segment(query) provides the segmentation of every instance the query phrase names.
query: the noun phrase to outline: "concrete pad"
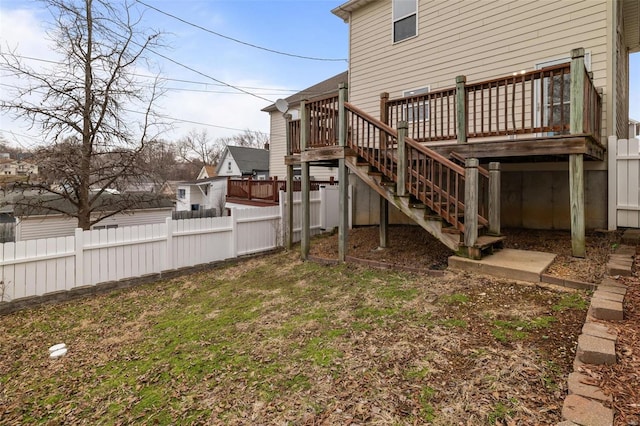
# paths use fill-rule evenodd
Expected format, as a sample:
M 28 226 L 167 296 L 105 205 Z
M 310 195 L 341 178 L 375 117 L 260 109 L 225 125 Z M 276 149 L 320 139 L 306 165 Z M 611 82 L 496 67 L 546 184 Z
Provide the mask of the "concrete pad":
M 616 361 L 615 345 L 613 341 L 583 334 L 581 334 L 578 339 L 578 344 L 576 357 L 586 364 L 603 365 L 614 365 Z
M 531 251 L 512 249 L 502 249 L 480 260 L 475 260 L 454 256 L 449 257 L 448 262 L 449 268 L 456 269 L 482 274 L 490 275 L 498 277 L 530 282 L 540 282 L 540 276 L 548 267 L 552 263 L 556 256 L 555 254 L 535 251 Z
M 599 402 L 588 399 L 574 394 L 566 396 L 563 406 L 562 413 L 563 418 L 584 426 L 609 426 L 613 425 L 614 415 L 613 410 L 607 408 Z
M 587 384 L 588 380 L 588 376 L 577 372 L 572 372 L 568 378 L 568 394 L 576 394 L 591 399 L 595 399 L 601 401 L 612 401 L 612 397 L 609 395 L 605 395 L 601 389 L 598 386 Z
M 590 321 L 587 321 L 583 326 L 582 333 L 588 335 L 614 341 L 615 342 L 617 338 L 617 333 L 615 330 L 609 331 L 609 327 L 603 324 Z

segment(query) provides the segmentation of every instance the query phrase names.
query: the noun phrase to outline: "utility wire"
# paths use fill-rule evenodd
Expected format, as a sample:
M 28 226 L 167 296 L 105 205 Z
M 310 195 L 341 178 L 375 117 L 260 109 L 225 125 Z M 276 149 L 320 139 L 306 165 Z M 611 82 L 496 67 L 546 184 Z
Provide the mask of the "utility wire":
M 166 15 L 183 23 L 199 29 L 206 32 L 231 41 L 254 48 L 272 53 L 295 58 L 317 61 L 338 62 L 347 62 L 347 60 L 343 58 L 323 58 L 299 55 L 280 51 L 260 46 L 233 38 L 204 27 L 181 18 L 170 13 L 166 12 L 139 0 L 135 0 L 139 3 L 162 14 Z

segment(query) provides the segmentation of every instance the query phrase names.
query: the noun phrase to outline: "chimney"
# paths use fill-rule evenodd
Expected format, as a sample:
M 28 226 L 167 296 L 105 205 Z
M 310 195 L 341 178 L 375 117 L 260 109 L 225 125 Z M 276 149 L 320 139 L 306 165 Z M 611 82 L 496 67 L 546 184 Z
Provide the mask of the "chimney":
M 264 148 L 265 150 L 269 150 L 269 144 L 268 142 L 264 144 Z

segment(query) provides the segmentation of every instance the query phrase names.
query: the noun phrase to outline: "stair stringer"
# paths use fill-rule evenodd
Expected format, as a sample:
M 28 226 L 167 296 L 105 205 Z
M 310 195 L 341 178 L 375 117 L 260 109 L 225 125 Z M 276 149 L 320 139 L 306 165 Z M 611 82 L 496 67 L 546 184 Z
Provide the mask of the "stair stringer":
M 345 163 L 349 169 L 365 183 L 424 229 L 453 251 L 456 252 L 460 249 L 460 244 L 455 235 L 443 232 L 443 219 L 437 218 L 425 217 L 425 209 L 416 208 L 411 206 L 410 200 L 410 196 L 398 196 L 395 192 L 395 185 L 392 189 L 387 185 L 382 184 L 380 176 L 373 176 L 368 173 L 369 166 L 358 166 L 356 163 L 357 156 L 346 157 Z

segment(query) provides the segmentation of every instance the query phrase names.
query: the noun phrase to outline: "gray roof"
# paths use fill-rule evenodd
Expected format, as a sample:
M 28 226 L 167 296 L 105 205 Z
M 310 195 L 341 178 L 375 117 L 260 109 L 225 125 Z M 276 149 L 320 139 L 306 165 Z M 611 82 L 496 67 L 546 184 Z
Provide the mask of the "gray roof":
M 269 171 L 269 151 L 267 150 L 254 148 L 233 146 L 227 146 L 226 149 L 233 158 L 243 175 L 251 174 L 255 171 Z M 217 172 L 219 173 L 222 166 L 222 161 L 218 165 Z M 224 158 L 226 154 L 221 157 Z
M 289 106 L 295 106 L 299 104 L 301 100 L 314 98 L 326 95 L 334 94 L 338 92 L 338 86 L 342 83 L 348 83 L 348 71 L 345 71 L 299 92 L 284 99 L 288 102 Z M 262 109 L 262 111 L 269 112 L 277 111 L 275 104 L 272 104 Z

